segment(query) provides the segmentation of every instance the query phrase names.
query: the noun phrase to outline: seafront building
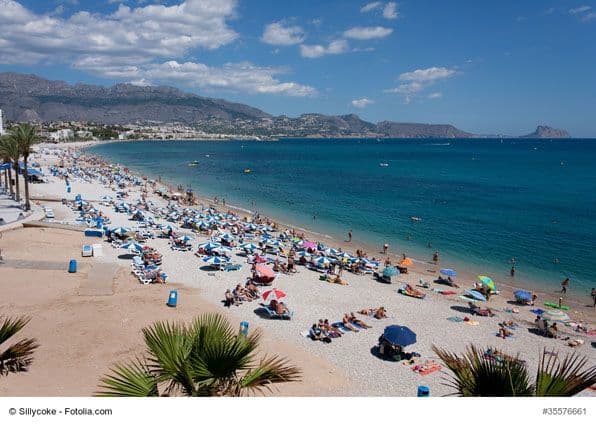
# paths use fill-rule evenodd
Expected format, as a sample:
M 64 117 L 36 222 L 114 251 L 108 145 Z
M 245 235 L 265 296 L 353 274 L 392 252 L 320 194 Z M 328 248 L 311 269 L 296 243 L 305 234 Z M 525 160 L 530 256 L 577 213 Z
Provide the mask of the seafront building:
M 1 108 L 0 111 L 0 136 L 4 135 L 5 133 L 3 125 L 3 112 Z

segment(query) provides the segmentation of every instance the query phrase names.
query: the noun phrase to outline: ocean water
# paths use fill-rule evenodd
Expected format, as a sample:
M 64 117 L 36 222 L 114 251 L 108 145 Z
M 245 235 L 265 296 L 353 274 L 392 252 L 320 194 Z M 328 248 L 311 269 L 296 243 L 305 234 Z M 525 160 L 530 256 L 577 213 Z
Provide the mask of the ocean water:
M 476 273 L 490 274 L 497 281 L 508 276 L 511 257 L 516 259 L 516 280 L 529 282 L 549 290 L 556 288 L 564 277 L 570 277 L 572 291 L 587 292 L 596 285 L 596 166 L 596 140 L 469 140 L 333 139 L 329 140 L 294 139 L 275 142 L 229 141 L 225 142 L 151 141 L 114 143 L 95 146 L 88 151 L 147 175 L 190 187 L 200 195 L 225 198 L 226 202 L 277 217 L 283 221 L 344 239 L 348 230 L 353 229 L 354 238 L 378 246 L 387 241 L 392 250 L 428 259 L 436 248 L 441 254 L 442 264 L 471 269 Z M 200 162 L 195 168 L 186 165 L 193 160 Z M 253 173 L 243 173 L 248 167 Z

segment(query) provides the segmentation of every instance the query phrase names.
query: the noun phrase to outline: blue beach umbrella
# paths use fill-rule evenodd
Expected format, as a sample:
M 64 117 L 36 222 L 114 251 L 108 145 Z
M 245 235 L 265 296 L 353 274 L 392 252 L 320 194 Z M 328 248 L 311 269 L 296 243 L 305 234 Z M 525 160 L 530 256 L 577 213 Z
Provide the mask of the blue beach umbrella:
M 222 258 L 219 256 L 210 256 L 205 258 L 204 257 L 203 261 L 209 264 L 214 265 L 223 265 L 227 263 L 228 262 L 226 259 Z
M 220 236 L 220 239 L 226 241 L 230 241 L 234 239 L 234 237 L 228 233 L 225 233 Z
M 206 251 L 210 251 L 214 249 L 214 248 L 218 248 L 221 247 L 221 244 L 212 242 L 209 242 L 199 245 L 199 248 L 201 248 L 205 250 Z
M 179 242 L 187 243 L 193 240 L 193 238 L 189 236 L 185 235 L 184 235 L 177 238 L 175 239 Z
M 222 256 L 227 256 L 232 253 L 232 249 L 227 247 L 221 246 L 220 247 L 214 248 L 212 251 L 212 252 Z
M 399 270 L 396 267 L 392 266 L 388 266 L 384 268 L 383 272 L 383 276 L 386 277 L 390 277 L 395 276 L 400 274 Z
M 267 246 L 271 247 L 280 248 L 284 247 L 284 244 L 281 242 L 277 240 L 268 240 L 267 242 Z
M 125 227 L 116 227 L 110 230 L 111 232 L 112 233 L 120 235 L 130 232 L 130 229 Z
M 318 257 L 313 260 L 313 261 L 316 265 L 326 267 L 330 265 L 331 264 L 331 260 L 330 260 L 326 257 Z
M 253 243 L 249 242 L 247 243 L 246 243 L 239 245 L 240 248 L 245 251 L 252 251 L 250 252 L 257 250 L 259 247 Z
M 398 345 L 404 347 L 415 343 L 417 339 L 416 338 L 416 334 L 410 329 L 408 327 L 396 325 L 391 325 L 386 327 L 383 334 L 383 338 L 390 343 L 394 345 Z
M 136 241 L 135 240 L 131 240 L 131 241 L 125 243 L 120 246 L 121 249 L 126 249 L 131 251 L 142 252 L 143 246 Z
M 487 301 L 486 297 L 481 293 L 475 290 L 474 290 L 469 289 L 464 292 L 467 294 L 471 297 L 477 300 L 482 301 Z
M 457 275 L 457 274 L 456 270 L 447 268 L 440 269 L 440 274 L 443 275 L 450 277 L 456 277 Z
M 515 298 L 519 300 L 525 301 L 529 301 L 532 299 L 532 295 L 529 291 L 523 290 L 516 290 L 514 293 Z
M 337 257 L 343 260 L 346 259 L 350 261 L 354 260 L 355 258 L 355 257 L 348 253 L 344 252 L 341 252 L 337 254 Z

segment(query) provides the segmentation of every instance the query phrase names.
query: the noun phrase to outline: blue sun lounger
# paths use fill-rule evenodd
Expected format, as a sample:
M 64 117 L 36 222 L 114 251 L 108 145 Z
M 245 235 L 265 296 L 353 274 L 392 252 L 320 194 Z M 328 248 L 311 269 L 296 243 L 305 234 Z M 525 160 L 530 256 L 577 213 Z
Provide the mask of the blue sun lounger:
M 284 319 L 289 320 L 293 317 L 293 312 L 289 311 L 288 312 L 283 314 L 279 314 L 267 306 L 262 306 L 262 307 L 265 311 L 267 314 L 269 318 L 276 319 Z

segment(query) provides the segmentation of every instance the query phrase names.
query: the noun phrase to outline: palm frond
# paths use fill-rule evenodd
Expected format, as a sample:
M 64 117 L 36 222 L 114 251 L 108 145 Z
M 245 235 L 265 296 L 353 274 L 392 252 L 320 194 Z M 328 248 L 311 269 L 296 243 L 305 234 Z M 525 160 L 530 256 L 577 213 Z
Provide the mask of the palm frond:
M 97 396 L 124 397 L 154 397 L 159 396 L 158 386 L 158 382 L 156 378 L 142 360 L 138 359 L 127 365 L 118 364 L 111 369 L 111 374 L 102 378 L 99 387 L 103 389 L 95 393 Z
M 263 393 L 265 389 L 271 391 L 271 384 L 287 382 L 299 382 L 302 376 L 300 368 L 290 365 L 286 359 L 275 356 L 262 359 L 257 367 L 247 372 L 239 381 L 236 389 L 237 395 L 242 395 L 243 392 L 253 393 L 258 392 Z
M 23 339 L 8 347 L 7 349 L 0 353 L 0 375 L 5 375 L 11 372 L 26 372 L 33 360 L 33 353 L 39 346 L 35 339 L 28 338 L 30 339 Z
M 514 357 L 508 356 L 485 356 L 484 352 L 471 345 L 462 356 L 432 346 L 435 352 L 451 372 L 453 376 L 447 379 L 447 385 L 455 389 L 455 394 L 463 396 L 527 396 L 533 394 L 534 389 L 529 380 L 529 375 L 524 362 L 520 360 L 518 356 Z M 490 352 L 495 352 L 495 348 L 489 348 Z
M 566 355 L 562 362 L 558 358 L 558 353 L 553 354 L 546 351 L 546 348 L 542 354 L 539 364 L 536 380 L 536 396 L 572 396 L 596 384 L 596 364 L 590 367 L 586 367 L 589 361 L 587 357 L 581 356 L 576 352 Z
M 0 325 L 0 344 L 5 342 L 25 327 L 29 323 L 30 319 L 29 317 L 22 316 L 13 318 L 9 317 L 4 318 L 4 319 Z

